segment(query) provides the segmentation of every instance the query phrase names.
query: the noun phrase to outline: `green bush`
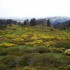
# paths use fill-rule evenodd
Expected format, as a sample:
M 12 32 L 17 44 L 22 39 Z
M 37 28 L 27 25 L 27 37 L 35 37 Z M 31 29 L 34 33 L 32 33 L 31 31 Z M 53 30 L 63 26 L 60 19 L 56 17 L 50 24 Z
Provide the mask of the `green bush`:
M 63 68 L 66 70 L 70 70 L 70 65 L 68 65 Z
M 2 55 L 3 56 L 8 54 L 8 50 L 7 52 L 6 49 L 0 49 L 0 55 Z
M 8 69 L 7 65 L 6 65 L 2 63 L 0 63 L 0 70 L 8 70 Z
M 17 48 L 9 48 L 8 50 L 7 48 L 8 54 L 9 55 L 14 55 L 19 56 L 23 55 L 23 53 L 21 49 Z
M 66 49 L 70 48 L 70 43 L 60 42 L 58 44 L 57 42 L 54 46 L 54 47 L 61 48 L 66 48 Z
M 64 53 L 65 49 L 66 48 L 58 48 L 52 47 L 54 48 L 49 48 L 50 50 L 50 52 L 59 53 Z
M 45 47 L 38 47 L 34 50 L 36 50 L 36 52 L 41 53 L 46 53 L 50 52 L 50 49 L 49 49 Z
M 29 65 L 30 56 L 26 54 L 27 55 L 22 56 L 19 61 L 19 65 L 21 66 L 25 66 Z
M 39 47 L 39 46 L 35 48 L 29 48 L 23 49 L 23 53 L 46 53 L 50 52 L 50 49 L 49 49 L 45 47 Z
M 33 66 L 38 70 L 56 70 L 58 69 L 48 66 Z
M 29 65 L 36 66 L 43 66 L 41 65 L 46 66 L 47 66 L 47 65 L 56 67 L 60 65 L 61 63 L 59 62 L 61 61 L 56 58 L 52 56 L 51 56 L 44 54 L 34 53 L 32 54 L 26 54 L 23 56 L 21 58 L 19 62 L 20 66 L 25 66 Z
M 56 69 L 58 70 L 65 70 L 64 67 L 65 66 L 61 66 Z
M 70 65 L 66 65 L 68 66 L 62 66 L 58 67 L 58 69 L 56 70 L 70 70 Z
M 33 48 L 25 48 L 27 49 L 23 49 L 23 53 L 36 53 L 36 52 L 35 48 L 31 49 Z
M 31 67 L 24 67 L 24 69 L 22 70 L 37 70 L 35 68 Z
M 1 55 L 19 55 L 17 56 L 23 55 L 22 51 L 18 48 L 8 48 L 6 49 L 1 49 L 0 54 Z
M 8 66 L 8 68 L 11 68 L 16 67 L 17 63 L 16 58 L 16 56 L 12 56 L 11 55 L 7 56 L 1 60 L 4 64 Z

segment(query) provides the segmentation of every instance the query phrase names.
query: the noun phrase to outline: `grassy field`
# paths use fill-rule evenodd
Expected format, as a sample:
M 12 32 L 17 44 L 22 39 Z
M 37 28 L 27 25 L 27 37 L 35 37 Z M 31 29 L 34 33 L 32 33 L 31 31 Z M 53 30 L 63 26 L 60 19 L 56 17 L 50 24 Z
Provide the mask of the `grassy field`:
M 34 26 L 22 26 L 16 25 L 12 25 L 10 26 L 6 26 L 8 27 L 4 30 L 0 30 L 0 70 L 70 70 L 70 50 L 69 50 L 70 48 L 70 31 L 68 30 L 62 30 L 54 29 L 53 27 L 49 27 L 40 25 Z M 68 49 L 69 51 L 67 51 Z

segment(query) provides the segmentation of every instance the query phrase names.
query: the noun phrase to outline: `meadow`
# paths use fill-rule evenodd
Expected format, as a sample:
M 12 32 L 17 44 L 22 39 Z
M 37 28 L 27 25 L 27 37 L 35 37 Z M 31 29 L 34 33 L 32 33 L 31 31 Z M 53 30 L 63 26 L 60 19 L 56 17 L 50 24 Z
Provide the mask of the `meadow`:
M 64 30 L 54 29 L 53 27 L 49 27 L 41 25 L 31 26 L 26 26 L 28 25 L 21 26 L 14 24 L 10 25 L 8 25 L 6 29 L 0 30 L 0 70 L 70 70 L 70 31 L 68 30 Z

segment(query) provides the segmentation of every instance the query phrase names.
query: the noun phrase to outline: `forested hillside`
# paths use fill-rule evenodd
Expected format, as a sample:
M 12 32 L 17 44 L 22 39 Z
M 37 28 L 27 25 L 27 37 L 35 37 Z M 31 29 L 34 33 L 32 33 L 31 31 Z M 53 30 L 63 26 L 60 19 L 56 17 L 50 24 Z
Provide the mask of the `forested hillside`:
M 60 24 L 55 24 L 54 27 L 62 30 L 70 29 L 70 20 L 65 22 L 64 22 Z

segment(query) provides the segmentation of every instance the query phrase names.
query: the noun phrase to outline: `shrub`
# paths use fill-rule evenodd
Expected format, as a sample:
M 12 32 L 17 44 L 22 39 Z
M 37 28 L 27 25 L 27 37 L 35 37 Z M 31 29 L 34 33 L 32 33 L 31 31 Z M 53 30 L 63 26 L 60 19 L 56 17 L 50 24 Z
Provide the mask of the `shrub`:
M 68 65 L 63 68 L 66 70 L 70 70 L 70 65 Z
M 23 39 L 28 37 L 28 35 L 26 34 L 22 34 L 21 38 L 23 38 Z
M 37 46 L 37 45 L 36 41 L 31 41 L 33 42 L 25 42 L 25 45 L 33 46 Z
M 63 53 L 65 50 L 65 48 L 49 48 L 51 52 L 58 53 Z
M 55 70 L 57 69 L 52 67 L 46 66 L 36 66 L 34 67 L 38 70 Z
M 15 38 L 15 35 L 13 34 L 6 34 L 5 37 L 11 39 Z
M 49 55 L 42 55 L 41 58 L 40 62 L 41 60 L 42 65 L 46 66 L 57 67 L 61 65 L 61 63 L 59 59 L 53 56 Z
M 0 70 L 8 70 L 8 69 L 7 65 L 6 65 L 2 63 L 0 63 Z
M 47 53 L 51 51 L 47 48 L 45 47 L 38 47 L 34 50 L 36 50 L 36 52 L 41 53 Z
M 38 44 L 42 44 L 43 42 L 43 40 L 36 40 L 37 45 Z
M 33 48 L 34 49 L 28 48 L 24 49 L 23 48 L 23 53 L 36 53 L 36 50 Z
M 25 66 L 29 65 L 30 56 L 26 54 L 27 55 L 22 56 L 20 60 L 19 61 L 19 65 L 21 66 Z
M 24 67 L 23 70 L 37 70 L 35 68 L 31 67 Z
M 22 38 L 15 38 L 15 40 L 14 38 L 12 42 L 18 44 L 24 44 L 24 39 Z
M 22 49 L 21 51 L 19 48 L 10 48 L 5 51 L 9 52 L 6 54 L 10 55 L 14 55 L 19 56 L 23 55 Z
M 18 48 L 8 48 L 4 49 L 6 48 L 2 49 L 0 47 L 0 55 L 15 55 L 19 56 L 23 55 L 22 51 Z
M 68 43 L 64 42 L 60 42 L 53 45 L 55 46 L 53 47 L 62 48 L 60 47 L 65 48 L 67 49 L 70 48 L 70 43 L 66 42 Z
M 12 56 L 11 55 L 7 56 L 1 60 L 4 64 L 8 66 L 8 68 L 11 68 L 16 67 L 17 63 L 16 60 L 16 56 Z
M 46 47 L 38 47 L 40 46 L 33 48 L 29 48 L 23 49 L 23 53 L 47 53 L 51 51 Z
M 64 67 L 65 66 L 61 66 L 56 69 L 58 70 L 65 70 Z
M 38 35 L 34 34 L 31 38 L 31 40 L 37 40 L 39 38 Z
M 16 46 L 16 44 L 10 43 L 2 43 L 4 44 L 0 44 L 0 47 L 12 47 Z
M 30 41 L 29 39 L 29 42 L 25 42 L 26 45 L 35 46 L 41 46 L 43 42 L 42 40 L 38 40 Z
M 60 61 L 56 58 L 52 56 L 51 56 L 44 54 L 34 53 L 32 54 L 27 54 L 22 56 L 19 62 L 20 66 L 43 66 L 41 65 L 46 66 L 52 66 L 56 67 L 60 65 L 61 65 Z
M 44 45 L 49 46 L 47 47 L 54 45 L 56 43 L 52 41 L 47 41 L 49 42 L 44 42 Z
M 5 50 L 7 49 L 1 49 L 0 51 L 0 55 L 7 55 L 8 53 L 9 52 Z
M 21 42 L 25 40 L 21 38 L 14 38 L 16 39 L 12 39 L 17 42 Z

